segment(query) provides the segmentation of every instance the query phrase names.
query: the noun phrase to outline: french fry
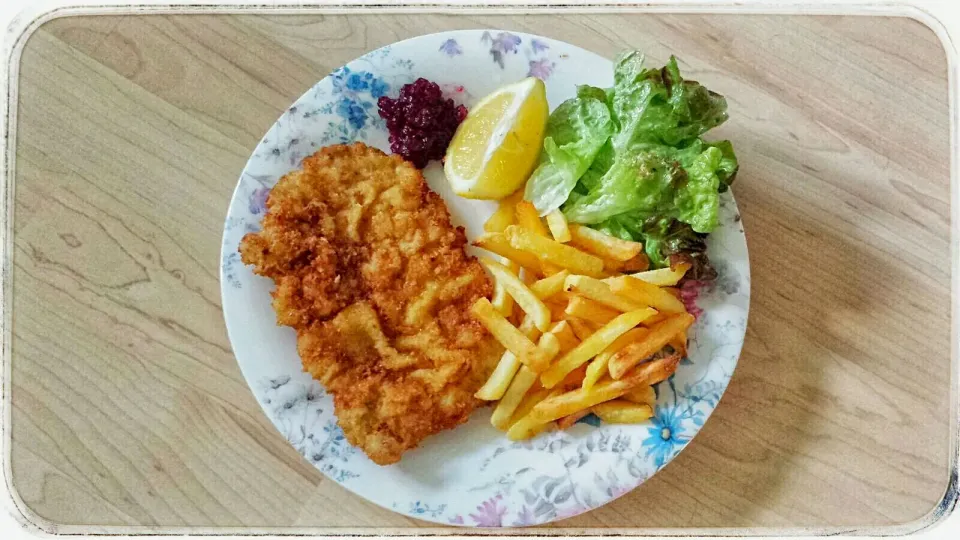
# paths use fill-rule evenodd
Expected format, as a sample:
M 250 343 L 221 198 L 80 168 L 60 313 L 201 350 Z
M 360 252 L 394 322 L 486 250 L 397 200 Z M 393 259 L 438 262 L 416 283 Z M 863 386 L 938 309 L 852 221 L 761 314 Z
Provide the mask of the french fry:
M 482 387 L 475 394 L 476 398 L 487 401 L 493 401 L 501 399 L 509 386 L 515 375 L 522 365 L 515 355 L 515 354 L 509 351 L 504 351 L 498 364 L 493 372 Z
M 482 387 L 476 392 L 475 397 L 482 400 L 491 401 L 500 399 L 504 394 L 522 364 L 513 352 L 505 350 L 496 368 Z M 538 339 L 540 333 L 533 323 L 531 317 L 525 317 L 518 329 L 528 338 L 532 341 Z
M 605 324 L 617 317 L 621 312 L 605 306 L 597 302 L 581 296 L 576 296 L 569 301 L 565 311 L 566 315 L 582 318 L 600 324 Z
M 500 280 L 495 280 L 494 285 L 494 291 L 491 302 L 497 310 L 505 317 L 510 318 L 513 312 L 513 308 L 515 303 L 513 298 L 508 292 Z M 517 275 L 520 271 L 520 265 L 508 259 L 504 259 L 504 265 L 512 274 Z
M 588 390 L 601 379 L 604 375 L 608 373 L 608 364 L 611 357 L 626 346 L 643 338 L 649 333 L 649 329 L 640 327 L 642 328 L 633 328 L 622 335 L 593 359 L 588 366 L 582 385 L 583 389 Z
M 687 357 L 687 344 L 688 340 L 686 330 L 678 333 L 672 338 L 668 344 L 673 347 L 675 351 L 683 357 Z
M 542 374 L 541 381 L 545 388 L 551 388 L 561 381 L 567 374 L 579 367 L 601 352 L 623 334 L 633 328 L 643 320 L 656 312 L 652 309 L 644 308 L 622 314 L 605 325 L 585 339 L 576 347 L 564 355 L 561 359 Z
M 539 354 L 538 359 L 530 364 L 530 369 L 537 373 L 541 373 L 547 369 L 551 360 L 556 357 L 560 350 L 560 343 L 557 337 L 553 334 L 548 332 L 542 335 L 537 345 L 537 350 Z
M 494 427 L 505 431 L 509 426 L 511 418 L 527 393 L 537 380 L 537 374 L 532 371 L 526 366 L 521 366 L 505 393 L 496 406 L 491 417 L 491 422 Z
M 544 302 L 551 311 L 551 317 L 553 321 L 563 321 L 567 318 L 565 311 L 567 303 L 564 299 L 564 301 L 549 300 Z
M 541 422 L 527 414 L 527 415 L 511 425 L 506 434 L 508 439 L 514 441 L 518 441 L 532 438 L 549 427 L 549 422 Z
M 620 380 L 603 380 L 588 391 L 581 388 L 556 396 L 545 399 L 536 405 L 528 416 L 541 423 L 550 422 L 592 407 L 598 404 L 618 398 L 636 387 L 646 384 L 649 378 L 669 369 L 675 369 L 680 359 L 675 355 L 645 364 L 631 371 Z
M 497 233 L 502 232 L 508 226 L 516 223 L 515 212 L 515 205 L 523 198 L 523 191 L 522 189 L 500 201 L 497 209 L 485 223 L 484 228 L 484 232 Z
M 653 406 L 656 402 L 656 392 L 652 385 L 645 385 L 636 388 L 628 392 L 621 397 L 624 399 L 636 403 L 644 403 Z
M 569 271 L 563 270 L 552 275 L 539 280 L 530 285 L 530 288 L 538 298 L 545 300 L 552 297 L 558 293 L 562 292 L 566 278 L 569 276 Z
M 649 306 L 651 304 L 644 304 L 614 292 L 612 286 L 600 280 L 591 277 L 579 275 L 571 275 L 565 279 L 564 288 L 569 291 L 573 291 L 580 295 L 620 311 L 625 312 L 632 311 Z
M 578 421 L 591 413 L 590 409 L 585 409 L 564 417 L 557 420 L 557 427 L 562 430 L 566 430 L 575 425 Z
M 554 323 L 554 326 L 548 331 L 557 338 L 560 346 L 559 354 L 564 354 L 578 345 L 580 341 L 577 337 L 568 321 L 564 320 Z
M 546 237 L 550 238 L 550 232 L 541 219 L 538 212 L 534 206 L 530 201 L 522 200 L 517 203 L 515 207 L 516 220 L 518 225 L 531 232 L 540 236 Z
M 660 287 L 663 291 L 667 292 L 673 296 L 678 299 L 681 299 L 680 294 L 680 290 L 676 287 Z
M 650 328 L 649 332 L 642 340 L 629 344 L 611 357 L 609 361 L 609 371 L 612 378 L 619 379 L 631 368 L 666 346 L 677 333 L 686 331 L 694 321 L 694 317 L 686 313 L 673 316 Z
M 554 239 L 561 243 L 566 243 L 571 241 L 571 235 L 567 220 L 563 214 L 559 209 L 555 209 L 546 215 L 546 221 L 549 229 Z
M 602 257 L 623 262 L 631 259 L 643 251 L 643 244 L 620 239 L 583 225 L 571 224 L 569 230 L 572 244 L 584 250 Z
M 602 275 L 603 270 L 603 260 L 566 244 L 560 243 L 552 239 L 535 234 L 515 225 L 511 225 L 505 230 L 504 235 L 514 249 L 533 255 L 539 260 L 568 270 L 573 273 L 594 276 Z
M 657 286 L 629 276 L 621 276 L 611 280 L 609 288 L 619 296 L 629 298 L 630 301 L 644 305 L 649 305 L 664 313 L 686 313 L 686 308 L 681 301 L 669 293 Z M 567 278 L 568 283 L 571 278 Z
M 604 422 L 613 424 L 617 423 L 624 424 L 630 424 L 642 422 L 649 419 L 653 416 L 653 410 L 651 405 L 634 403 L 626 400 L 615 399 L 610 401 L 597 404 L 591 407 L 591 411 L 599 417 Z
M 670 317 L 671 315 L 666 313 L 658 312 L 658 313 L 646 320 L 641 323 L 643 326 L 650 327 L 663 321 Z
M 530 201 L 520 200 L 515 207 L 515 214 L 518 225 L 531 233 L 544 238 L 550 238 L 551 236 L 549 231 L 541 219 L 538 212 Z M 548 276 L 557 273 L 561 268 L 548 261 L 541 260 L 540 264 L 543 274 Z
M 691 266 L 687 263 L 679 263 L 675 267 L 644 271 L 632 274 L 631 277 L 644 281 L 653 285 L 661 286 L 676 286 Z
M 561 382 L 555 386 L 553 390 L 562 392 L 574 389 L 581 386 L 587 371 L 587 366 L 581 366 L 567 374 Z
M 588 321 L 574 317 L 567 316 L 564 311 L 564 316 L 566 317 L 566 321 L 570 324 L 571 328 L 576 336 L 581 342 L 585 340 L 596 331 L 596 328 Z
M 512 415 L 509 424 L 511 426 L 529 414 L 535 405 L 550 395 L 550 391 L 541 387 L 537 388 L 536 383 L 532 388 L 528 390 Z
M 649 259 L 645 253 L 641 253 L 622 263 L 621 271 L 626 272 L 640 272 L 648 270 L 649 266 Z
M 511 269 L 501 264 L 482 257 L 481 262 L 493 275 L 495 279 L 495 284 L 502 286 L 506 291 L 517 303 L 527 316 L 531 317 L 537 328 L 543 333 L 551 327 L 551 316 L 550 311 L 531 289 L 527 287 Z
M 494 308 L 488 299 L 481 297 L 472 305 L 471 312 L 504 347 L 515 354 L 519 361 L 527 365 L 540 366 L 549 361 L 533 342 L 498 312 Z
M 485 233 L 480 235 L 473 241 L 473 245 L 504 257 L 517 263 L 526 270 L 531 270 L 535 272 L 540 272 L 541 265 L 539 259 L 531 253 L 517 249 L 512 247 L 506 236 L 502 233 Z
M 674 353 L 653 361 L 644 363 L 634 369 L 647 371 L 647 377 L 644 384 L 651 385 L 655 385 L 669 378 L 676 370 L 681 359 L 679 354 Z

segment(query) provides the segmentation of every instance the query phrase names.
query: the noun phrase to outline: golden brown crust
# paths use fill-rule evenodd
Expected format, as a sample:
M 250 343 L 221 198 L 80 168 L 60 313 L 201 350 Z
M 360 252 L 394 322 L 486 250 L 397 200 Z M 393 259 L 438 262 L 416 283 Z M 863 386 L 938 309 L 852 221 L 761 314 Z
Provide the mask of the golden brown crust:
M 285 175 L 269 194 L 262 232 L 247 234 L 239 245 L 242 260 L 276 283 L 273 303 L 279 323 L 297 329 L 299 350 L 305 369 L 324 384 L 333 395 L 338 418 L 348 440 L 381 464 L 397 462 L 404 451 L 417 446 L 424 437 L 464 422 L 480 402 L 473 397 L 494 366 L 501 349 L 469 312 L 474 300 L 491 294 L 491 283 L 478 262 L 463 251 L 466 241 L 463 229 L 453 227 L 442 199 L 428 188 L 419 170 L 400 158 L 358 143 L 327 147 L 304 160 L 302 170 Z

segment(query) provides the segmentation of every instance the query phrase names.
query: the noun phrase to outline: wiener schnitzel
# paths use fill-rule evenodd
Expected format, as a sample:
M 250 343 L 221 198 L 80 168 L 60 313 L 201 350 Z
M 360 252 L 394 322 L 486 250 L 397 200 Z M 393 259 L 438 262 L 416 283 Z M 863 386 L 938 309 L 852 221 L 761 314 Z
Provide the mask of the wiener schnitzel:
M 273 304 L 278 323 L 295 328 L 303 367 L 333 395 L 338 421 L 350 443 L 361 448 L 373 461 L 381 465 L 397 462 L 404 451 L 416 447 L 424 438 L 464 422 L 481 401 L 474 397 L 493 369 L 503 349 L 470 314 L 470 307 L 478 298 L 490 296 L 493 286 L 478 261 L 464 252 L 466 241 L 463 229 L 453 227 L 442 199 L 428 188 L 420 171 L 400 158 L 358 143 L 326 147 L 303 161 L 302 169 L 283 176 L 269 194 L 262 232 L 245 235 L 239 248 L 243 262 L 254 266 L 256 273 L 274 280 Z

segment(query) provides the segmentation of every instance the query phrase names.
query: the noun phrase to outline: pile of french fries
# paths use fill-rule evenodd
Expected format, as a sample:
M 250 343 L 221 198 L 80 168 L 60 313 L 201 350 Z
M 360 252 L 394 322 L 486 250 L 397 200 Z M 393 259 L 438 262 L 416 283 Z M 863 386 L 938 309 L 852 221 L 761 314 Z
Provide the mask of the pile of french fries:
M 481 257 L 481 261 L 495 279 L 493 298 L 480 298 L 472 307 L 472 313 L 506 349 L 497 366 L 476 397 L 497 402 L 490 421 L 513 441 L 527 439 L 553 426 L 566 429 L 591 412 L 607 423 L 638 423 L 653 417 L 654 385 L 671 376 L 686 353 L 687 331 L 695 319 L 686 310 L 675 287 L 689 268 L 686 264 L 651 271 L 641 243 L 622 240 L 587 227 L 568 223 L 560 211 L 550 212 L 543 220 L 531 203 L 522 200 L 519 193 L 504 200 L 484 226 L 485 232 L 473 244 L 504 258 L 500 261 Z

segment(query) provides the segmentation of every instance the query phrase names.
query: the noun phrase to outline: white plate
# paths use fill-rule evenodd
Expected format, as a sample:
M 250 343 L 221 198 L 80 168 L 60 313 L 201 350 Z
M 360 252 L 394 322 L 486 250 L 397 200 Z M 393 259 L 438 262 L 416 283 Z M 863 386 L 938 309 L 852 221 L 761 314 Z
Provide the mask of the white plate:
M 411 517 L 447 524 L 488 527 L 533 525 L 573 516 L 607 503 L 641 484 L 674 458 L 695 435 L 717 405 L 734 371 L 745 333 L 750 288 L 747 249 L 737 207 L 730 192 L 721 198 L 721 227 L 709 237 L 709 254 L 721 276 L 710 288 L 690 287 L 684 291 L 686 303 L 700 317 L 690 335 L 689 356 L 670 380 L 659 385 L 655 418 L 640 425 L 600 425 L 594 416 L 566 431 L 545 433 L 530 441 L 514 444 L 489 425 L 490 407 L 477 411 L 466 425 L 429 438 L 395 465 L 380 467 L 347 443 L 336 422 L 331 397 L 301 369 L 293 329 L 277 326 L 270 302 L 271 280 L 256 276 L 238 259 L 237 246 L 244 233 L 258 230 L 267 193 L 280 176 L 299 166 L 301 159 L 328 144 L 361 141 L 389 152 L 386 130 L 377 113 L 376 98 L 385 93 L 395 96 L 400 86 L 422 77 L 438 82 L 451 97 L 468 105 L 499 86 L 532 74 L 545 80 L 551 109 L 574 94 L 577 84 L 612 85 L 611 61 L 566 43 L 532 35 L 472 29 L 422 36 L 379 49 L 353 61 L 324 78 L 286 110 L 256 148 L 242 174 L 230 204 L 223 237 L 221 281 L 223 307 L 229 338 L 244 376 L 270 420 L 301 454 L 329 477 L 363 498 Z M 475 236 L 493 209 L 492 203 L 471 201 L 451 195 L 437 163 L 427 168 L 427 181 L 447 202 L 455 223 L 466 226 L 468 239 Z

